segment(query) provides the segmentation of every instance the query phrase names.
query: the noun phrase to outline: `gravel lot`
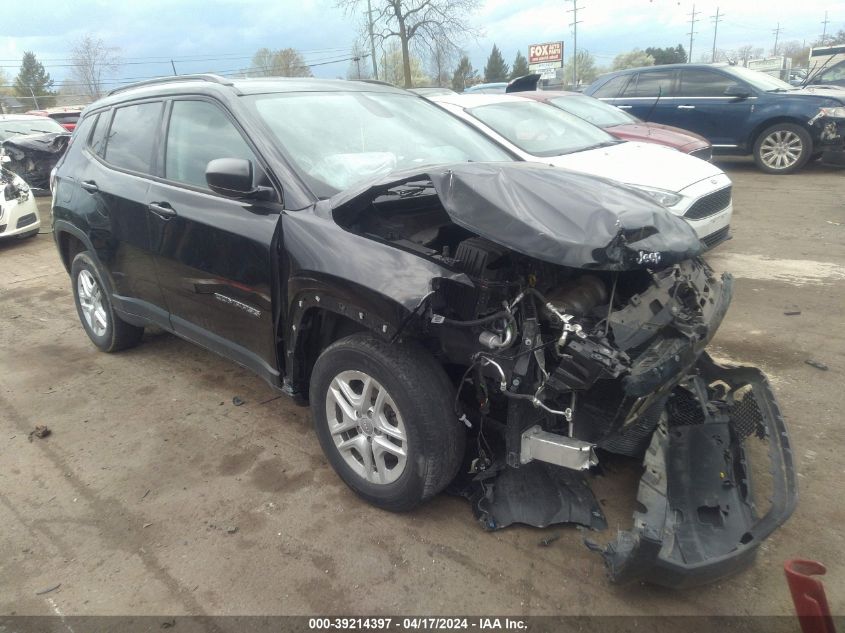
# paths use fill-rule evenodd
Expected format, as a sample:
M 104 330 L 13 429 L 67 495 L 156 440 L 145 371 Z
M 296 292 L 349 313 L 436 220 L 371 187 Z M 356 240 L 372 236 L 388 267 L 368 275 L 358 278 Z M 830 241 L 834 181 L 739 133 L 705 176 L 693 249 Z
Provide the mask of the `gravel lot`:
M 68 278 L 49 235 L 49 198 L 40 198 L 45 233 L 31 240 L 0 244 L 0 547 L 0 614 L 515 614 L 792 614 L 781 565 L 792 556 L 819 559 L 830 567 L 825 581 L 834 611 L 845 614 L 845 480 L 843 419 L 845 358 L 845 171 L 814 164 L 798 175 L 774 177 L 761 174 L 745 159 L 724 163 L 735 184 L 734 238 L 708 256 L 716 268 L 737 276 L 734 303 L 711 349 L 718 358 L 758 365 L 769 374 L 790 427 L 799 474 L 800 498 L 795 516 L 766 542 L 752 569 L 714 586 L 682 592 L 643 586 L 617 588 L 606 583 L 601 558 L 581 545 L 582 532 L 566 525 L 542 530 L 516 526 L 493 534 L 481 531 L 465 501 L 443 495 L 411 514 L 392 516 L 359 501 L 337 478 L 324 459 L 312 430 L 309 412 L 272 392 L 262 380 L 233 364 L 161 331 L 148 331 L 140 347 L 114 356 L 96 352 L 77 321 Z M 640 468 L 623 462 L 593 484 L 612 529 L 591 537 L 604 543 L 629 525 Z M 53 430 L 48 438 L 28 441 L 29 431 L 44 423 Z M 546 548 L 537 543 L 553 533 L 562 536 Z M 806 365 L 807 358 L 825 363 L 828 372 Z M 62 583 L 44 596 L 35 593 Z M 246 402 L 235 408 L 232 396 Z

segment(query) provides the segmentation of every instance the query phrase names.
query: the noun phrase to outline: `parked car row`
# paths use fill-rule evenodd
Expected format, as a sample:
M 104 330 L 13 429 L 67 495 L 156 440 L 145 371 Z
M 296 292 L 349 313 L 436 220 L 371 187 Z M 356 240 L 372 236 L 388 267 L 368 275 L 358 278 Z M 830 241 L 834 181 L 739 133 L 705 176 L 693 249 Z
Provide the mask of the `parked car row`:
M 624 70 L 608 74 L 600 78 L 585 90 L 586 94 L 602 100 L 645 120 L 675 126 L 700 134 L 712 143 L 714 153 L 728 155 L 751 155 L 762 172 L 786 175 L 800 169 L 809 161 L 825 154 L 832 162 L 845 163 L 845 91 L 818 87 L 797 88 L 767 74 L 728 64 L 676 64 Z
M 712 581 L 749 564 L 762 541 L 790 515 L 795 505 L 795 480 L 786 428 L 765 376 L 754 368 L 721 368 L 705 352 L 730 304 L 732 278 L 715 272 L 700 256 L 706 247 L 680 210 L 722 190 L 730 217 L 730 182 L 715 166 L 672 149 L 625 142 L 557 107 L 526 98 L 492 95 L 441 96 L 439 104 L 404 90 L 374 83 L 307 79 L 237 79 L 202 75 L 161 79 L 122 88 L 86 109 L 53 176 L 53 236 L 66 269 L 81 325 L 95 347 L 110 353 L 139 344 L 146 326 L 155 325 L 251 368 L 277 390 L 310 405 L 317 438 L 336 473 L 358 496 L 393 512 L 412 509 L 448 487 L 466 496 L 484 529 L 495 530 L 516 522 L 540 526 L 569 521 L 602 530 L 608 523 L 584 476 L 607 451 L 646 460 L 633 527 L 601 552 L 612 578 L 617 582 L 643 580 L 674 587 Z M 766 514 L 756 514 L 758 492 L 749 473 L 759 456 L 766 456 Z M 599 162 L 618 175 L 625 161 L 638 174 L 625 184 L 597 175 Z M 659 182 L 645 172 L 652 159 L 668 172 Z M 761 451 L 746 451 L 752 443 L 768 445 Z

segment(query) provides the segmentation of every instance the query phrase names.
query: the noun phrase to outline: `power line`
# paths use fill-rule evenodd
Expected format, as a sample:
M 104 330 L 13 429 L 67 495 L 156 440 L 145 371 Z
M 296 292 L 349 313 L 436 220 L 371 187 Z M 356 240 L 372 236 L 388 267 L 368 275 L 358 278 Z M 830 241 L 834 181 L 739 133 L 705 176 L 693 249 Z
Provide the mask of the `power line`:
M 168 62 L 171 58 L 177 62 L 184 61 L 200 61 L 219 60 L 235 58 L 242 58 L 248 55 L 244 52 L 237 53 L 222 53 L 211 56 L 202 54 L 175 56 L 164 55 L 162 56 L 153 56 L 131 57 L 122 58 L 126 64 L 130 61 L 147 62 L 152 62 L 157 61 L 164 62 Z M 311 49 L 297 49 L 297 52 L 304 55 L 312 53 L 323 53 L 336 52 L 348 50 L 348 47 L 332 47 L 334 48 Z M 48 59 L 40 59 L 39 62 L 73 62 L 74 58 L 50 58 Z M 12 62 L 21 63 L 23 59 L 13 58 L 1 58 L 0 62 Z
M 689 15 L 690 15 L 690 31 L 688 34 L 690 38 L 689 42 L 689 46 L 688 63 L 692 63 L 692 56 L 694 35 L 698 33 L 694 31 L 694 24 L 700 20 L 695 17 L 701 13 L 700 11 L 696 12 L 694 3 L 692 7 L 692 11 Z
M 712 56 L 711 61 L 715 63 L 716 47 L 716 42 L 719 22 L 724 18 L 724 14 L 720 15 L 720 11 L 719 7 L 717 7 L 715 16 L 710 16 L 714 21 L 714 34 L 713 41 Z

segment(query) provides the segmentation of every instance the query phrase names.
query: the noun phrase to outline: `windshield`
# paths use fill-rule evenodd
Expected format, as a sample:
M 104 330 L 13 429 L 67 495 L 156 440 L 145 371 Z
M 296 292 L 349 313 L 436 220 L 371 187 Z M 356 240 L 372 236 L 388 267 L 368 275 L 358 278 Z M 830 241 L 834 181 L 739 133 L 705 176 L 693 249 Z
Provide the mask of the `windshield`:
M 545 157 L 566 154 L 617 142 L 610 134 L 578 117 L 546 104 L 526 100 L 503 102 L 471 108 L 469 113 L 522 150 L 534 156 Z
M 15 136 L 34 134 L 51 133 L 67 133 L 67 130 L 52 119 L 47 117 L 37 119 L 11 120 L 0 119 L 0 140 L 6 140 Z
M 738 66 L 727 66 L 722 69 L 730 74 L 760 90 L 767 91 L 790 90 L 795 90 L 796 88 L 783 81 L 765 73 Z
M 614 106 L 591 97 L 579 96 L 569 96 L 565 97 L 557 97 L 550 100 L 551 104 L 592 124 L 604 128 L 619 125 L 637 123 L 637 119 Z
M 297 171 L 319 197 L 328 197 L 359 182 L 396 171 L 429 165 L 473 161 L 510 161 L 514 158 L 483 135 L 428 101 L 412 95 L 395 93 L 338 92 L 308 92 L 247 96 L 247 101 L 265 123 Z

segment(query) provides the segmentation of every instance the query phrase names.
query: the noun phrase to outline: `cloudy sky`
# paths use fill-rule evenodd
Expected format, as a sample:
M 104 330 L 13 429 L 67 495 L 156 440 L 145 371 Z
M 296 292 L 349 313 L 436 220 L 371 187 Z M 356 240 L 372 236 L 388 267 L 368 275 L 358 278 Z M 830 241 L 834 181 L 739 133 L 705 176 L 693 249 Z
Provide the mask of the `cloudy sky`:
M 345 15 L 332 0 L 158 0 L 132 1 L 90 0 L 29 2 L 6 0 L 0 22 L 0 64 L 9 79 L 16 74 L 23 51 L 34 51 L 56 81 L 67 76 L 67 58 L 73 41 L 88 32 L 100 37 L 109 45 L 119 47 L 125 63 L 112 81 L 117 82 L 171 73 L 170 61 L 173 57 L 179 73 L 211 71 L 230 72 L 248 66 L 252 54 L 260 47 L 278 48 L 293 47 L 302 51 L 317 76 L 334 77 L 345 75 L 349 61 L 331 62 L 347 57 L 359 31 L 359 17 Z M 749 44 L 770 50 L 774 43 L 774 29 L 780 24 L 780 41 L 812 41 L 820 36 L 826 10 L 829 18 L 828 32 L 845 29 L 845 0 L 696 0 L 694 9 L 699 12 L 692 58 L 712 48 L 713 20 L 717 7 L 724 16 L 719 25 L 717 46 L 726 50 Z M 608 65 L 616 54 L 638 47 L 688 45 L 689 17 L 694 3 L 690 0 L 579 0 L 578 44 L 595 55 L 599 65 Z M 463 43 L 475 67 L 481 70 L 494 41 L 510 63 L 519 49 L 525 54 L 529 44 L 563 39 L 567 54 L 572 44 L 570 0 L 483 0 L 480 8 L 469 19 L 481 34 Z

